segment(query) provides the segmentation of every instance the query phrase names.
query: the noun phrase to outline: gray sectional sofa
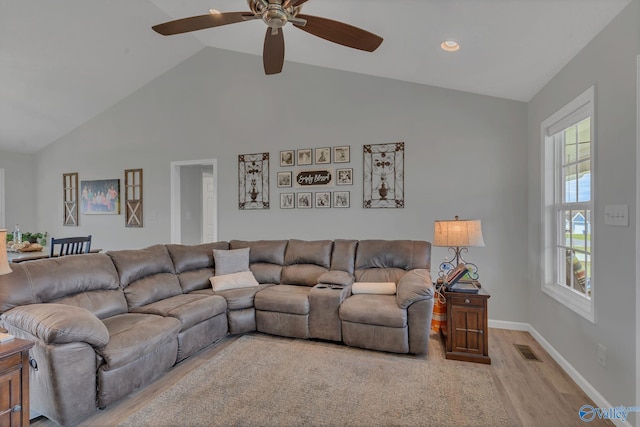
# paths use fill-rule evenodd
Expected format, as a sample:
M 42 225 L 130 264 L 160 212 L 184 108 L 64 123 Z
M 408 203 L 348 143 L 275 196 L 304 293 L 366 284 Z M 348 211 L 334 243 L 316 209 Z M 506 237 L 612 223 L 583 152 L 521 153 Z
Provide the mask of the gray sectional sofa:
M 40 260 L 11 265 L 13 272 L 0 278 L 0 323 L 13 335 L 36 342 L 31 351 L 31 409 L 63 425 L 74 424 L 89 416 L 98 408 L 106 407 L 160 376 L 174 365 L 229 334 L 240 334 L 255 331 L 288 337 L 329 340 L 357 347 L 399 353 L 427 354 L 434 293 L 430 275 L 430 243 L 424 241 L 342 240 L 303 241 L 299 240 L 233 241 L 192 246 L 167 244 L 136 250 L 124 250 Z M 214 291 L 210 279 L 217 275 L 213 252 L 249 248 L 249 267 L 257 283 L 250 286 Z M 393 282 L 393 292 L 379 292 L 374 285 Z M 354 281 L 359 291 L 354 295 Z

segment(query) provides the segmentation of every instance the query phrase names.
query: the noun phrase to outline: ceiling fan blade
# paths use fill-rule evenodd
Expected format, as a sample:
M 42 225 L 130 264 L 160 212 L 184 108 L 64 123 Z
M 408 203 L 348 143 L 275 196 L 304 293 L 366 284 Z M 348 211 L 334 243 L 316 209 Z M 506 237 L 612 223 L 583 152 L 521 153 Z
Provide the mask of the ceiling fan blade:
M 306 25 L 302 26 L 294 23 L 294 26 L 302 30 L 319 37 L 332 42 L 349 47 L 365 51 L 372 52 L 377 49 L 382 42 L 383 38 L 362 29 L 340 22 L 320 17 L 301 14 L 297 14 L 297 18 L 301 18 L 307 21 Z
M 153 26 L 152 29 L 158 33 L 165 36 L 178 34 L 231 24 L 257 18 L 250 12 L 226 12 L 224 13 L 210 14 L 197 16 L 175 20 Z
M 263 51 L 263 62 L 265 73 L 268 75 L 280 73 L 283 67 L 285 51 L 284 42 L 284 38 L 282 28 L 276 29 L 276 33 L 272 32 L 272 28 L 267 28 L 265 36 Z

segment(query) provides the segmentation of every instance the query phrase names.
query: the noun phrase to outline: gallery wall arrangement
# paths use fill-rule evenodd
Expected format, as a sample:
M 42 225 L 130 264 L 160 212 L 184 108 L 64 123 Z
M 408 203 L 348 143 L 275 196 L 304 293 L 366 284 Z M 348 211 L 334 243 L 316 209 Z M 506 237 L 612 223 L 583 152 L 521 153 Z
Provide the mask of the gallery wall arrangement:
M 328 191 L 331 187 L 353 185 L 353 168 L 341 167 L 331 167 L 332 163 L 338 166 L 345 163 L 350 163 L 350 146 L 337 146 L 333 147 L 323 147 L 292 150 L 285 150 L 280 152 L 280 168 L 286 168 L 297 167 L 292 170 L 277 171 L 277 188 L 295 188 L 298 192 L 280 192 L 280 209 L 309 209 L 346 208 L 350 207 L 350 192 L 345 190 L 339 191 Z
M 353 168 L 346 164 L 351 163 L 351 148 L 348 144 L 339 146 L 295 149 L 279 151 L 279 169 L 276 173 L 276 185 L 279 190 L 279 209 L 306 209 L 349 208 L 351 204 L 351 191 L 335 187 L 340 186 L 350 186 L 354 185 Z M 404 141 L 395 143 L 363 145 L 363 208 L 404 208 L 404 167 L 405 145 Z M 239 209 L 269 209 L 269 153 L 239 155 Z

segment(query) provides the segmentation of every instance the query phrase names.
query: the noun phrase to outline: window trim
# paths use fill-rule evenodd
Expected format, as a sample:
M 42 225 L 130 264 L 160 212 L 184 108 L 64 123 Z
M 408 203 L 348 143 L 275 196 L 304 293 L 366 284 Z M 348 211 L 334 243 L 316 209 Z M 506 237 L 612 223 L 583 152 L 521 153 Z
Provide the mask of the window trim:
M 593 281 L 593 260 L 597 259 L 595 253 L 596 249 L 594 244 L 595 238 L 595 187 L 594 183 L 595 171 L 594 155 L 596 146 L 595 133 L 595 87 L 592 86 L 541 123 L 541 206 L 542 243 L 541 248 L 542 265 L 541 278 L 541 288 L 543 292 L 591 322 L 596 324 L 595 307 L 597 288 Z M 591 151 L 590 155 L 591 169 L 591 197 L 590 206 L 592 218 L 591 231 L 591 272 L 592 282 L 590 299 L 571 289 L 557 282 L 556 259 L 557 234 L 556 192 L 555 188 L 559 166 L 553 142 L 553 135 L 571 125 L 576 123 L 583 114 L 591 117 Z

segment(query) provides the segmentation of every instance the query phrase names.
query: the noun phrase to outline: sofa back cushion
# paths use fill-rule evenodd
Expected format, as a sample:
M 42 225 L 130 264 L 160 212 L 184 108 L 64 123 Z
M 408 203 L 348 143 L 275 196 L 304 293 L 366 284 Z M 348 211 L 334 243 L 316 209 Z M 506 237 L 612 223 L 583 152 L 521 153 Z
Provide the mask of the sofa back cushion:
M 110 258 L 104 254 L 85 254 L 11 264 L 12 273 L 0 276 L 0 314 L 17 306 L 42 303 L 57 303 L 81 307 L 90 311 L 100 319 L 127 312 L 127 306 L 123 291 L 119 284 L 118 274 Z
M 331 263 L 331 270 L 338 270 L 347 272 L 354 275 L 355 266 L 356 248 L 357 250 L 358 240 L 341 240 L 339 239 L 334 241 Z
M 193 245 L 168 244 L 166 247 L 169 253 L 183 293 L 188 293 L 197 290 L 209 288 L 211 285 L 209 280 L 214 274 L 214 267 L 213 250 L 221 249 L 225 250 L 229 248 L 228 242 L 205 243 L 207 244 Z
M 144 249 L 112 251 L 107 252 L 116 268 L 120 278 L 120 283 L 124 291 L 129 309 L 135 308 L 177 295 L 182 294 L 182 289 L 175 274 L 172 260 L 165 245 L 155 245 Z
M 355 261 L 355 273 L 356 281 L 375 282 L 397 282 L 405 272 L 414 269 L 430 269 L 431 243 L 424 241 L 402 240 L 363 240 L 358 243 Z
M 308 241 L 296 240 L 292 239 L 287 246 L 285 257 L 285 265 L 282 271 L 281 284 L 315 286 L 318 282 L 318 277 L 329 270 L 331 263 L 331 257 L 333 246 L 332 240 Z
M 231 240 L 229 244 L 230 249 L 250 248 L 249 258 L 250 268 L 259 284 L 279 284 L 281 281 L 282 267 L 284 263 L 285 253 L 288 244 L 288 240 L 269 240 L 249 241 Z

